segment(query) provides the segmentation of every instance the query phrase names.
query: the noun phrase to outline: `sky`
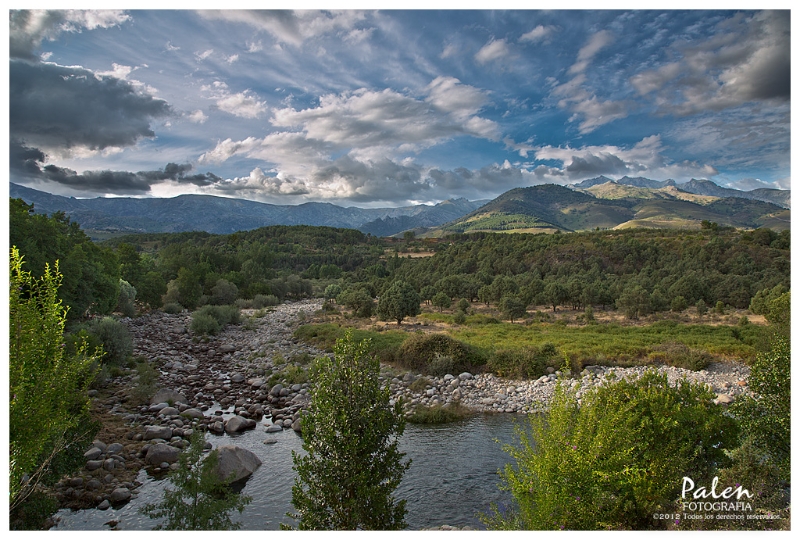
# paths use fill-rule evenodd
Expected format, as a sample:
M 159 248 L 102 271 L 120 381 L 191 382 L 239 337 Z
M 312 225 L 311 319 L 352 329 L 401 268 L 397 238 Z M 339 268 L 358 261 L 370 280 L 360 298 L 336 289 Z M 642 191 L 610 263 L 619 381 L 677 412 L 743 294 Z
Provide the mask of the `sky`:
M 487 10 L 197 11 L 185 10 L 11 10 L 9 32 L 9 153 L 10 181 L 55 194 L 83 197 L 111 196 L 168 197 L 190 193 L 242 198 L 277 204 L 323 201 L 346 206 L 376 207 L 438 202 L 450 198 L 489 199 L 510 189 L 546 183 L 571 184 L 602 175 L 616 179 L 626 175 L 681 182 L 700 177 L 737 189 L 790 188 L 790 11 L 610 10 Z

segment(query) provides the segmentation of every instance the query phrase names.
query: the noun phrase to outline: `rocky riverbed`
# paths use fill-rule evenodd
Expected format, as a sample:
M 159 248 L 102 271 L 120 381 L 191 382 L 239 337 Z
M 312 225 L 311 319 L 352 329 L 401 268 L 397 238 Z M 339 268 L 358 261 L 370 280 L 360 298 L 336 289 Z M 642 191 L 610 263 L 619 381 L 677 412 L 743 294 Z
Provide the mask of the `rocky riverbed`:
M 122 320 L 133 336 L 135 356 L 145 359 L 159 371 L 156 395 L 146 404 L 135 400 L 136 375 L 113 378 L 106 389 L 94 393 L 93 409 L 104 425 L 96 441 L 87 446 L 85 469 L 57 484 L 55 491 L 63 508 L 107 507 L 123 504 L 136 495 L 136 473 L 145 466 L 155 475 L 175 467 L 179 451 L 188 445 L 188 437 L 199 428 L 217 434 L 253 429 L 264 430 L 264 443 L 271 444 L 270 432 L 286 429 L 301 430 L 300 412 L 310 403 L 309 384 L 303 377 L 310 358 L 326 353 L 293 339 L 294 329 L 322 306 L 320 299 L 283 304 L 267 310 L 245 312 L 241 325 L 229 326 L 217 336 L 202 339 L 190 331 L 191 315 L 154 312 L 135 318 Z M 563 374 L 555 370 L 535 380 L 508 380 L 488 374 L 456 373 L 432 378 L 382 365 L 381 378 L 390 387 L 394 400 L 402 399 L 409 414 L 414 407 L 458 403 L 477 412 L 528 413 L 543 410 Z M 709 385 L 720 403 L 729 403 L 747 391 L 748 367 L 734 363 L 716 363 L 698 372 L 671 367 L 659 367 L 673 383 L 683 378 Z M 590 366 L 566 381 L 580 395 L 591 387 L 605 382 L 610 374 L 617 378 L 641 375 L 643 367 L 622 368 Z

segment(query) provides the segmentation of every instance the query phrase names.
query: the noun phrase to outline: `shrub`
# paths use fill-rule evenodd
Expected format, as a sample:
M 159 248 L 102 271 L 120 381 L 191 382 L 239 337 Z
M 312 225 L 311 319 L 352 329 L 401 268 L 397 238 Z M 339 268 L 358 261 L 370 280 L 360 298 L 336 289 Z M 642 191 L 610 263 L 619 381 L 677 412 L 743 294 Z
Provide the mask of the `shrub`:
M 136 312 L 134 301 L 137 293 L 136 289 L 125 280 L 119 279 L 118 309 L 125 317 L 133 317 Z
M 432 383 L 428 378 L 424 377 L 418 377 L 409 385 L 409 389 L 413 392 L 418 393 L 424 392 Z
M 162 309 L 165 313 L 172 314 L 177 314 L 182 312 L 184 308 L 179 303 L 175 302 L 169 302 L 164 305 Z
M 130 333 L 124 325 L 112 317 L 104 317 L 100 319 L 95 319 L 90 322 L 87 329 L 102 345 L 104 353 L 103 360 L 105 362 L 120 365 L 125 363 L 129 356 L 133 355 L 133 342 Z
M 208 335 L 214 335 L 220 331 L 221 326 L 217 320 L 210 314 L 206 313 L 202 313 L 198 311 L 192 315 L 192 321 L 190 327 L 192 331 L 197 334 Z
M 461 298 L 456 305 L 457 310 L 459 310 L 465 313 L 469 310 L 470 306 L 470 302 L 465 298 Z
M 580 406 L 571 391 L 559 383 L 547 414 L 530 416 L 530 432 L 519 427 L 520 445 L 505 448 L 517 463 L 507 465 L 501 475 L 506 488 L 513 494 L 515 508 L 503 514 L 495 506 L 493 513 L 481 518 L 489 527 L 498 529 L 519 528 L 535 530 L 562 529 L 592 530 L 603 529 L 646 529 L 665 525 L 666 521 L 653 520 L 653 513 L 675 511 L 682 478 L 687 476 L 698 482 L 707 482 L 718 467 L 728 461 L 724 451 L 734 447 L 738 437 L 736 422 L 726 414 L 724 408 L 713 403 L 716 394 L 701 385 L 681 380 L 675 388 L 669 385 L 666 375 L 650 370 L 637 380 L 622 380 L 591 389 L 584 394 Z
M 235 284 L 224 279 L 219 279 L 211 290 L 212 295 L 210 300 L 212 304 L 219 305 L 230 305 L 235 301 L 239 293 L 238 288 Z
M 711 361 L 711 356 L 708 352 L 691 348 L 684 344 L 677 342 L 667 342 L 653 348 L 653 352 L 648 355 L 650 359 L 657 362 L 662 362 L 670 366 L 697 371 L 705 369 Z
M 221 306 L 211 305 L 206 305 L 193 313 L 191 327 L 192 331 L 199 334 L 215 334 L 229 324 L 239 324 L 241 320 L 241 315 L 239 310 L 236 306 L 230 305 Z
M 673 312 L 679 312 L 683 311 L 688 308 L 688 302 L 685 297 L 679 295 L 674 298 L 673 299 L 670 306 Z
M 422 424 L 439 424 L 452 422 L 460 420 L 472 414 L 471 410 L 457 402 L 446 405 L 435 405 L 428 407 L 421 406 L 414 409 L 411 415 L 407 416 L 407 421 L 411 423 Z
M 546 367 L 558 367 L 557 351 L 552 344 L 546 343 L 539 347 L 533 346 L 518 350 L 500 350 L 495 352 L 488 361 L 487 366 L 492 372 L 500 376 L 524 379 L 537 378 L 545 374 Z
M 445 374 L 443 373 L 434 373 L 433 368 L 439 369 L 443 361 L 439 358 L 448 357 L 447 364 L 450 372 L 472 370 L 475 366 L 483 363 L 476 352 L 471 347 L 444 334 L 420 334 L 411 335 L 400 347 L 396 355 L 397 360 L 403 367 L 420 372 L 432 374 Z
M 142 405 L 148 403 L 150 399 L 156 392 L 156 384 L 160 373 L 150 364 L 146 361 L 136 363 L 137 378 L 136 376 L 136 383 L 131 392 L 132 397 L 135 404 Z
M 459 309 L 454 313 L 453 317 L 453 321 L 455 324 L 459 324 L 461 325 L 465 324 L 466 320 L 466 316 L 465 312 Z
M 252 303 L 252 307 L 256 309 L 261 309 L 265 307 L 277 306 L 280 302 L 277 296 L 273 295 L 256 294 L 253 298 Z

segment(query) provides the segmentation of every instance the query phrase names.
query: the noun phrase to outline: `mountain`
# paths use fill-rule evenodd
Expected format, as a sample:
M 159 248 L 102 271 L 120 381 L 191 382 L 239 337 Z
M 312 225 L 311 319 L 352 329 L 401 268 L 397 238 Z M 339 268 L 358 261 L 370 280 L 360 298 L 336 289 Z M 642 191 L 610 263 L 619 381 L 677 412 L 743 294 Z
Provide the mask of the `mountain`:
M 275 205 L 245 200 L 202 195 L 182 195 L 171 198 L 105 198 L 79 199 L 54 195 L 12 183 L 9 196 L 34 204 L 35 212 L 50 214 L 61 210 L 91 235 L 99 233 L 173 232 L 196 231 L 224 234 L 271 225 L 309 225 L 352 228 L 375 234 L 390 235 L 421 224 L 427 227 L 436 226 L 454 220 L 481 205 L 484 201 L 472 202 L 462 199 L 445 201 L 434 206 L 420 205 L 396 208 L 371 208 L 343 207 L 328 203 L 311 202 L 298 205 Z
M 581 189 L 574 189 L 552 184 L 512 189 L 474 211 L 437 229 L 425 232 L 425 236 L 440 236 L 444 234 L 482 231 L 539 232 L 574 231 L 607 228 L 651 227 L 656 228 L 699 228 L 703 221 L 715 222 L 722 226 L 745 228 L 769 227 L 782 230 L 789 227 L 790 211 L 772 203 L 739 197 L 722 197 L 684 192 L 668 181 L 649 184 L 665 186 L 657 189 L 635 186 L 630 183 L 648 184 L 635 179 L 626 185 L 611 181 Z
M 750 191 L 743 191 L 719 186 L 712 181 L 700 179 L 692 179 L 688 182 L 677 186 L 679 189 L 690 193 L 720 197 L 736 197 L 773 203 L 786 208 L 790 208 L 790 190 L 784 190 L 761 188 Z

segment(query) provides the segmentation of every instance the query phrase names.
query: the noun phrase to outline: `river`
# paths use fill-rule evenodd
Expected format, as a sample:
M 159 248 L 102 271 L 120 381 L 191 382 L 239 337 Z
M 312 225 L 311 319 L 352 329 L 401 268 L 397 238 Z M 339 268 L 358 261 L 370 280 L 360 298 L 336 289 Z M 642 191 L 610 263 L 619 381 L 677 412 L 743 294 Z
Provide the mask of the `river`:
M 514 425 L 525 420 L 523 416 L 499 414 L 474 416 L 454 423 L 433 426 L 408 424 L 399 447 L 413 461 L 396 493 L 397 498 L 406 499 L 408 529 L 415 530 L 443 525 L 484 529 L 475 515 L 479 512 L 488 512 L 491 503 L 509 505 L 510 495 L 497 489 L 500 479 L 496 472 L 512 459 L 502 450 L 502 445 L 516 441 Z M 242 514 L 232 514 L 232 520 L 241 522 L 241 530 L 277 530 L 281 523 L 294 524 L 285 514 L 292 512 L 291 491 L 295 476 L 293 469 L 292 451 L 302 452 L 302 438 L 290 429 L 274 434 L 265 434 L 261 425 L 255 429 L 238 435 L 206 436 L 214 445 L 235 444 L 255 452 L 263 463 L 244 485 L 242 492 L 253 498 Z M 139 489 L 139 495 L 124 506 L 103 511 L 95 509 L 77 511 L 61 510 L 55 530 L 108 530 L 113 521 L 117 530 L 150 530 L 158 523 L 138 513 L 139 508 L 149 502 L 158 501 L 168 481 L 162 478 L 158 479 L 142 471 L 137 479 L 144 484 Z M 275 444 L 263 444 L 266 438 L 277 439 Z

